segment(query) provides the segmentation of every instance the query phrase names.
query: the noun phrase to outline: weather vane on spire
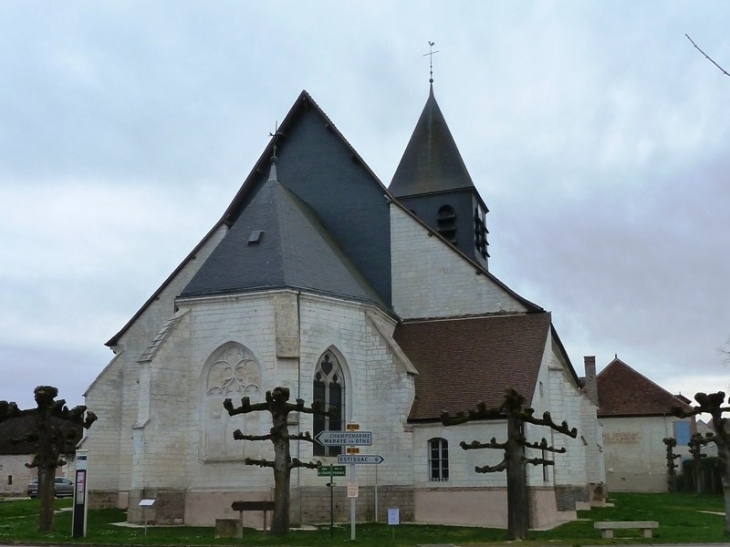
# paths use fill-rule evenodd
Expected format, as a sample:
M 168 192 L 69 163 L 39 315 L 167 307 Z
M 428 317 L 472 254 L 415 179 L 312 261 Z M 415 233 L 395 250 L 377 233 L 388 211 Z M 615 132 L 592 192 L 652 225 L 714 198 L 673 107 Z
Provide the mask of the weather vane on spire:
M 439 52 L 437 49 L 437 51 L 433 51 L 433 47 L 435 44 L 435 42 L 429 41 L 428 43 L 430 47 L 430 52 L 422 56 L 429 56 L 430 68 L 430 77 L 429 81 L 432 85 L 433 81 L 433 55 Z
M 278 121 L 276 121 L 275 124 L 275 129 L 274 133 L 269 133 L 269 136 L 272 137 L 273 141 L 273 151 L 272 162 L 276 162 L 276 146 L 277 138 L 283 135 L 278 130 Z

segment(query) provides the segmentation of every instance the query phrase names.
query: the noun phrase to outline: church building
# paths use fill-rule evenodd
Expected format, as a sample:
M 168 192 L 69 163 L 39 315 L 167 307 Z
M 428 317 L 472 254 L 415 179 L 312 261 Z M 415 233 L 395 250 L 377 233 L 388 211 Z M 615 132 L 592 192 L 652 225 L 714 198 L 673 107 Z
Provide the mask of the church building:
M 141 521 L 140 499 L 156 499 L 147 517 L 154 522 L 212 526 L 217 518 L 230 518 L 232 501 L 273 499 L 273 470 L 245 465 L 244 459 L 273 459 L 272 443 L 234 440 L 233 430 L 264 436 L 272 425 L 268 412 L 228 416 L 223 400 L 262 402 L 266 392 L 282 385 L 308 406 L 314 399 L 340 409 L 338 417 L 316 418 L 310 414 L 290 415 L 289 430 L 296 433 L 344 430 L 349 422 L 372 434 L 372 444 L 359 452 L 382 456 L 382 464 L 354 466 L 356 477 L 340 479 L 334 489 L 336 520 L 349 520 L 348 482 L 358 483 L 357 520 L 384 520 L 388 507 L 400 507 L 401 520 L 488 526 L 507 526 L 506 478 L 504 473 L 477 474 L 474 466 L 496 465 L 504 458 L 500 450 L 461 450 L 460 442 L 504 440 L 507 421 L 500 419 L 444 427 L 439 414 L 470 410 L 482 400 L 489 406 L 501 405 L 507 386 L 519 391 L 540 416 L 545 410 L 579 430 L 576 439 L 527 424 L 525 437 L 567 450 L 556 454 L 527 449 L 527 458 L 550 457 L 555 465 L 527 466 L 533 526 L 546 526 L 575 517 L 576 504 L 590 501 L 606 480 L 595 403 L 585 392 L 546 310 L 520 296 L 490 273 L 485 202 L 473 183 L 430 86 L 429 97 L 389 187 L 385 187 L 306 91 L 302 92 L 221 218 L 108 344 L 115 355 L 85 393 L 87 406 L 100 417 L 84 441 L 90 460 L 89 488 L 92 506 L 129 507 L 129 521 Z M 291 483 L 291 523 L 313 524 L 329 521 L 329 481 L 310 469 L 293 469 Z M 344 448 L 299 441 L 292 444 L 292 457 L 334 465 Z M 261 526 L 261 514 L 244 514 L 246 525 Z

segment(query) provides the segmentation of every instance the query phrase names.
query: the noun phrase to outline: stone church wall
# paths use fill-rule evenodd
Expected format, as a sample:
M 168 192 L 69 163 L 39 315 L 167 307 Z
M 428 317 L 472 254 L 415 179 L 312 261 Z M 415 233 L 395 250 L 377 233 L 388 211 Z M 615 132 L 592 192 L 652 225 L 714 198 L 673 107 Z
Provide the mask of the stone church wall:
M 165 323 L 174 314 L 174 300 L 225 234 L 225 228 L 221 228 L 199 250 L 195 258 L 191 259 L 168 283 L 123 335 L 114 348 L 115 356 L 87 390 L 85 404 L 98 415 L 98 420 L 88 432 L 84 448 L 89 450 L 89 475 L 90 503 L 102 506 L 126 506 L 128 493 L 132 482 L 132 444 L 129 440 L 138 412 L 139 365 L 137 361 Z
M 443 241 L 397 206 L 391 204 L 391 242 L 393 298 L 393 307 L 402 318 L 447 317 L 485 314 L 483 313 L 506 311 L 525 312 L 525 307 L 488 277 L 477 270 L 476 266 L 458 254 L 451 245 Z
M 291 290 L 264 293 L 179 302 L 181 319 L 165 336 L 151 362 L 140 364 L 140 398 L 135 429 L 134 479 L 130 491 L 130 508 L 147 492 L 178 492 L 177 499 L 186 499 L 183 512 L 169 504 L 156 508 L 155 518 L 171 522 L 183 515 L 186 524 L 211 524 L 217 518 L 231 518 L 226 512 L 244 493 L 257 499 L 271 499 L 273 471 L 244 465 L 244 457 L 274 459 L 271 442 L 235 441 L 231 434 L 236 427 L 253 434 L 266 434 L 271 426 L 268 414 L 252 414 L 229 417 L 222 407 L 222 397 L 230 395 L 236 405 L 244 393 L 254 402 L 263 400 L 265 391 L 282 384 L 308 404 L 311 400 L 315 366 L 326 350 L 336 353 L 345 373 L 347 419 L 360 422 L 362 429 L 373 430 L 373 447 L 362 447 L 362 453 L 376 452 L 386 459 L 377 471 L 380 488 L 406 487 L 412 481 L 411 443 L 405 422 L 414 390 L 412 376 L 396 369 L 392 349 L 367 318 L 368 306 L 315 295 L 297 294 Z M 327 490 L 313 470 L 293 470 L 292 487 L 308 494 L 302 499 L 314 499 L 312 492 Z M 292 315 L 301 337 L 294 357 L 290 338 L 284 348 L 280 336 L 292 337 L 291 329 L 282 329 L 282 313 Z M 357 479 L 365 495 L 374 485 L 376 469 L 360 465 Z M 311 414 L 291 415 L 290 431 L 312 431 Z M 293 443 L 292 456 L 307 461 L 312 459 L 311 443 Z M 217 362 L 236 367 L 237 388 L 225 374 L 221 377 Z M 319 509 L 303 504 L 301 518 L 310 518 Z M 336 458 L 320 458 L 326 463 L 336 463 Z M 236 388 L 231 394 L 225 393 L 225 385 Z M 286 305 L 286 298 L 293 298 L 294 306 Z

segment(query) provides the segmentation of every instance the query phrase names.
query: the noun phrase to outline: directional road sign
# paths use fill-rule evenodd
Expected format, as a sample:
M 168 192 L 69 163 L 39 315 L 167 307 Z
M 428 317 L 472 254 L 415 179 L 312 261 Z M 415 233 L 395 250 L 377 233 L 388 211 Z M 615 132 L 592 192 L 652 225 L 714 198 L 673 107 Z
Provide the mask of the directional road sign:
M 346 467 L 343 465 L 329 465 L 325 466 L 321 466 L 317 467 L 318 472 L 318 476 L 322 477 L 337 476 L 346 476 Z
M 383 462 L 384 458 L 380 455 L 372 455 L 350 454 L 340 454 L 337 458 L 338 464 L 379 464 Z
M 324 446 L 336 446 L 349 445 L 368 446 L 372 444 L 372 432 L 368 431 L 322 431 L 315 436 L 315 440 Z

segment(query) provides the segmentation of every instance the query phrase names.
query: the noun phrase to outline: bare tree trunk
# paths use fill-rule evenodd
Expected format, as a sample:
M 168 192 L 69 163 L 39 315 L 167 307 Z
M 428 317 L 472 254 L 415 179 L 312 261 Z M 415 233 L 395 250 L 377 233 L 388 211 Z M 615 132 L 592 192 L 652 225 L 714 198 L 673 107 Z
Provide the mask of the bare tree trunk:
M 529 531 L 529 504 L 526 480 L 526 472 L 524 460 L 524 447 L 520 441 L 522 434 L 518 420 L 512 413 L 508 413 L 508 438 L 507 443 L 513 445 L 506 450 L 507 466 L 508 522 L 508 535 L 511 540 L 525 539 Z
M 290 451 L 288 438 L 279 437 L 274 443 L 275 452 L 274 469 L 275 488 L 274 495 L 274 511 L 270 530 L 270 534 L 279 536 L 286 535 L 289 530 L 290 483 Z M 286 416 L 283 416 L 284 426 L 286 428 Z M 274 429 L 278 425 L 274 423 Z
M 48 468 L 41 465 L 38 469 L 38 496 L 40 504 L 39 517 L 39 522 L 38 531 L 52 531 L 53 527 L 55 487 L 55 468 Z

